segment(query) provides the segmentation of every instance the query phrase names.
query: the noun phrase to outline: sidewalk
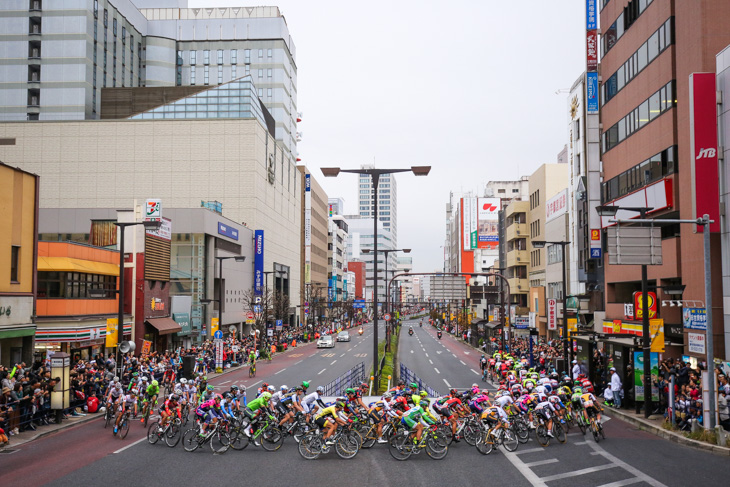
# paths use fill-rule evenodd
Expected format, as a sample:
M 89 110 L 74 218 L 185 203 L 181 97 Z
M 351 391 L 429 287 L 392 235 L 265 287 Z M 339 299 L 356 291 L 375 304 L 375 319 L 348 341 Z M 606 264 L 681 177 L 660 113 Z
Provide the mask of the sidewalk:
M 639 429 L 676 443 L 711 452 L 719 455 L 730 456 L 730 448 L 713 445 L 709 443 L 688 438 L 682 434 L 663 428 L 664 418 L 662 415 L 652 415 L 648 418 L 644 418 L 644 412 L 637 413 L 632 409 L 617 409 L 603 404 L 604 409 L 609 415 L 622 420 L 635 426 Z
M 30 430 L 23 431 L 16 435 L 9 437 L 9 443 L 3 447 L 0 447 L 0 452 L 7 450 L 12 450 L 23 444 L 27 443 L 59 431 L 63 430 L 97 419 L 103 419 L 104 415 L 98 412 L 92 414 L 84 413 L 80 416 L 72 416 L 70 415 L 59 424 L 53 424 L 36 427 L 36 431 Z M 241 370 L 243 366 L 227 368 L 220 374 L 214 372 L 208 375 L 210 382 L 229 373 Z M 299 344 L 295 347 L 289 347 L 286 351 L 275 353 L 272 358 L 315 343 L 316 342 L 312 341 L 311 342 Z

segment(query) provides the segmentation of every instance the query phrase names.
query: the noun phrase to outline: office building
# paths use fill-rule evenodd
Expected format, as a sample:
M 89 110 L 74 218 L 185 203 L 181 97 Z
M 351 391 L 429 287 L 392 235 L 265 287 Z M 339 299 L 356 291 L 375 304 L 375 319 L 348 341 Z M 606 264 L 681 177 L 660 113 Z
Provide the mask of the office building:
M 346 300 L 347 290 L 347 286 L 345 282 L 347 265 L 347 248 L 348 226 L 347 222 L 343 216 L 339 215 L 334 215 L 329 218 L 328 225 L 328 281 L 329 297 L 331 301 L 341 301 Z
M 602 95 L 601 118 L 601 140 L 603 175 L 601 202 L 606 205 L 650 207 L 647 217 L 657 219 L 694 219 L 694 212 L 693 165 L 702 163 L 701 159 L 717 156 L 703 151 L 706 147 L 693 147 L 691 136 L 690 74 L 716 71 L 715 56 L 730 43 L 727 21 L 730 16 L 730 3 L 707 0 L 684 2 L 669 0 L 633 0 L 627 3 L 614 1 L 606 2 L 600 14 Z M 691 224 L 662 225 L 662 265 L 648 265 L 648 286 L 685 285 L 682 299 L 684 306 L 704 302 L 705 290 L 703 270 L 703 235 Z M 611 265 L 604 255 L 605 275 L 605 313 L 604 330 L 625 329 L 623 323 L 641 323 L 627 316 L 625 304 L 633 303 L 633 292 L 641 290 L 641 268 L 634 265 Z M 666 353 L 670 356 L 688 356 L 693 364 L 706 358 L 694 338 L 702 331 L 684 329 L 682 334 L 666 333 L 683 325 L 682 307 L 657 306 L 657 317 L 663 319 L 667 341 Z M 717 311 L 713 315 L 714 357 L 726 357 L 723 316 Z M 712 276 L 713 304 L 722 303 L 722 275 L 719 269 Z M 660 286 L 657 290 L 657 302 L 679 299 L 677 295 L 668 294 Z M 720 237 L 719 233 L 712 235 L 713 260 L 719 259 Z M 618 211 L 617 218 L 636 218 L 637 212 Z M 612 224 L 604 217 L 601 222 L 604 230 Z M 699 190 L 717 192 L 717 188 L 708 189 L 704 187 Z M 719 216 L 719 205 L 712 212 Z
M 328 237 L 329 227 L 327 195 L 316 179 L 304 165 L 298 165 L 297 169 L 300 176 L 300 183 L 303 190 L 301 194 L 301 257 L 300 274 L 302 278 L 300 282 L 300 294 L 303 298 L 301 303 L 296 303 L 303 305 L 306 300 L 305 295 L 306 286 L 310 286 L 314 283 L 321 286 L 326 286 L 328 277 L 329 266 Z
M 365 300 L 373 301 L 374 292 L 373 283 L 374 273 L 372 248 L 374 248 L 374 223 L 372 218 L 363 218 L 356 215 L 346 215 L 345 219 L 348 227 L 347 250 L 347 261 L 351 262 L 355 260 L 363 261 L 365 265 Z M 386 261 L 385 255 L 379 252 L 377 258 L 379 272 L 378 279 L 378 302 L 383 304 L 385 297 L 386 269 L 391 276 L 396 264 L 396 253 L 389 253 Z M 391 233 L 384 228 L 384 223 L 378 221 L 378 250 L 391 250 L 396 248 Z M 362 252 L 366 248 L 371 252 Z
M 382 174 L 379 179 L 378 190 L 378 194 L 374 196 L 373 191 L 372 177 L 368 174 L 360 174 L 358 181 L 358 215 L 362 218 L 373 218 L 374 213 L 373 198 L 377 195 L 378 207 L 378 221 L 382 222 L 384 230 L 389 232 L 393 241 L 393 245 L 397 246 L 397 183 L 393 174 Z M 374 165 L 360 165 L 364 169 L 373 169 Z
M 296 153 L 297 129 L 297 78 L 296 49 L 284 18 L 276 7 L 187 8 L 187 1 L 129 0 L 5 0 L 0 3 L 0 31 L 5 35 L 0 41 L 0 120 L 75 120 L 101 118 L 101 91 L 106 87 L 214 86 L 248 75 L 253 76 L 258 94 L 276 120 L 275 136 L 289 156 Z

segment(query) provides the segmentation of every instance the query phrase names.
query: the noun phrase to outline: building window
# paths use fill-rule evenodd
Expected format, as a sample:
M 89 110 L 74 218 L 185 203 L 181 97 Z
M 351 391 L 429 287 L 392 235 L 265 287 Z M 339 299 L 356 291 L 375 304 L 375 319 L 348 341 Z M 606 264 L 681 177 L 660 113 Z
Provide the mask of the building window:
M 217 50 L 217 64 L 222 65 L 223 63 L 223 50 L 219 50 L 221 49 Z
M 220 65 L 218 67 L 218 84 L 222 84 L 223 82 L 223 67 L 224 66 Z
M 195 66 L 191 66 L 190 71 L 190 83 L 191 85 L 195 85 L 196 83 L 196 68 Z
M 259 98 L 263 97 L 263 88 L 258 88 L 257 93 Z
M 196 65 L 197 63 L 197 51 L 190 51 L 190 65 Z
M 263 58 L 263 49 L 259 49 L 258 52 L 258 56 L 259 58 Z
M 230 53 L 231 60 L 231 64 L 236 64 L 237 62 L 237 51 L 236 49 L 232 49 Z
M 19 264 L 20 250 L 20 246 L 12 246 L 11 249 L 10 275 L 10 281 L 13 283 L 19 283 Z
M 676 172 L 678 168 L 676 158 L 677 150 L 676 146 L 672 146 L 603 183 L 601 186 L 601 199 L 603 203 L 609 202 L 661 179 Z
M 250 63 L 251 50 L 249 49 L 245 49 L 244 53 L 245 57 L 245 63 Z
M 267 57 L 270 58 L 272 57 L 272 49 L 268 49 L 267 52 Z
M 126 45 L 126 27 L 123 26 L 122 29 L 122 44 L 125 45 Z
M 258 78 L 263 78 L 263 69 L 258 69 Z
M 208 50 L 204 50 L 204 60 L 203 64 L 207 65 L 210 64 L 210 51 Z
M 177 65 L 180 66 L 183 64 L 183 56 L 182 51 L 178 50 L 177 53 Z
M 210 66 L 206 65 L 204 67 L 204 85 L 209 85 L 209 67 Z
M 244 73 L 246 76 L 250 75 L 250 65 L 248 64 L 245 65 Z
M 271 88 L 267 88 L 267 97 L 271 97 L 272 95 L 272 90 Z
M 268 69 L 267 70 L 267 77 L 270 78 L 272 77 L 272 69 L 270 68 Z
M 231 67 L 231 78 L 232 80 L 237 78 L 237 65 L 235 64 L 234 63 Z

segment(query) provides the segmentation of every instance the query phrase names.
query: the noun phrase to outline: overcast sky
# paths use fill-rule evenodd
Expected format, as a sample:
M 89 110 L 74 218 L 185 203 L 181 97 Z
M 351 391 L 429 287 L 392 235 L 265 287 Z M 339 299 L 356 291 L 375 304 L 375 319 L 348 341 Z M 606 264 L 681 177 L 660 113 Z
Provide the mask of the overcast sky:
M 514 179 L 530 174 L 542 163 L 553 163 L 567 141 L 567 93 L 557 91 L 569 89 L 585 68 L 585 0 L 378 1 L 281 0 L 265 4 L 280 7 L 297 48 L 298 109 L 304 116 L 298 128 L 304 137 L 298 148 L 302 161 L 313 172 L 330 197 L 344 197 L 347 212 L 357 212 L 357 175 L 342 174 L 337 179 L 324 178 L 318 168 L 326 166 L 353 168 L 373 162 L 380 168 L 432 165 L 431 174 L 425 178 L 404 174 L 398 176 L 398 246 L 413 249 L 414 272 L 442 269 L 445 232 L 445 208 L 450 192 L 482 192 L 487 181 Z M 249 6 L 244 0 L 189 0 L 190 7 Z

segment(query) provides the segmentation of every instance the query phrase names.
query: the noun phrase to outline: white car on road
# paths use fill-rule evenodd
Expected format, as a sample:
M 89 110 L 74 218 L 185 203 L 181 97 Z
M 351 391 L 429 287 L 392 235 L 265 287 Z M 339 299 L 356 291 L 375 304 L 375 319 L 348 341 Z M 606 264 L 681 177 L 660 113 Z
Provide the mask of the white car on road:
M 317 348 L 333 348 L 335 345 L 335 341 L 332 335 L 326 335 L 321 337 L 320 338 L 317 342 Z

